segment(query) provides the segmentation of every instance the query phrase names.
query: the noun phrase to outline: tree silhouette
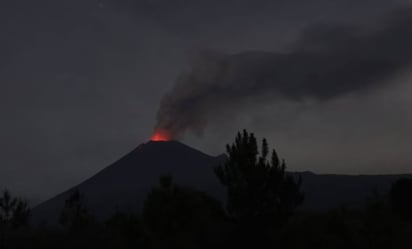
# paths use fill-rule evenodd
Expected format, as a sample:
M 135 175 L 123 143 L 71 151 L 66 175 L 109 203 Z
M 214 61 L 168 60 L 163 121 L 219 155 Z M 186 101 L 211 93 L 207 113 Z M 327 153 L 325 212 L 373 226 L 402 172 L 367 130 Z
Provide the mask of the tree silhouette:
M 116 211 L 105 223 L 105 229 L 106 233 L 104 237 L 105 237 L 105 243 L 108 248 L 139 248 L 143 247 L 143 231 L 141 222 L 140 217 L 135 214 L 130 212 L 126 212 Z
M 93 222 L 94 218 L 90 215 L 86 205 L 86 201 L 84 195 L 82 194 L 76 189 L 69 197 L 65 202 L 65 205 L 60 215 L 59 221 L 61 225 L 65 227 L 71 232 L 79 232 L 84 230 L 89 225 Z
M 224 164 L 216 168 L 215 172 L 219 180 L 227 188 L 227 211 L 230 217 L 240 225 L 256 229 L 260 227 L 275 227 L 283 225 L 293 213 L 296 207 L 303 202 L 303 194 L 300 190 L 301 184 L 301 178 L 296 180 L 285 172 L 286 167 L 284 160 L 280 161 L 275 150 L 272 151 L 271 160 L 267 159 L 269 152 L 269 148 L 266 139 L 262 139 L 262 145 L 260 151 L 253 133 L 248 133 L 245 129 L 242 133 L 238 132 L 235 141 L 232 145 L 227 145 L 227 154 L 228 158 Z
M 223 210 L 219 202 L 210 197 L 205 193 L 191 188 L 183 187 L 176 185 L 170 176 L 160 177 L 160 184 L 150 192 L 144 204 L 143 215 L 143 220 L 152 242 L 162 248 L 210 248 L 211 237 L 214 231 L 213 226 L 218 226 L 219 217 L 223 217 Z
M 362 221 L 362 227 L 360 232 L 367 243 L 368 247 L 366 248 L 383 249 L 390 248 L 394 248 L 393 241 L 394 234 L 396 234 L 396 230 L 397 224 L 394 223 L 395 219 L 387 205 L 387 200 L 384 195 L 383 195 L 375 190 L 366 200 L 366 204 Z
M 21 199 L 16 198 L 12 197 L 9 191 L 5 190 L 0 198 L 0 222 L 4 225 L 9 225 L 14 228 L 18 228 L 27 225 L 29 221 L 30 214 L 31 212 L 27 202 Z
M 10 192 L 8 190 L 4 190 L 2 195 L 0 198 L 0 235 L 1 239 L 0 243 L 0 248 L 4 248 L 6 243 L 6 238 L 9 230 L 14 229 L 18 229 L 28 225 L 29 221 L 30 214 L 31 212 L 27 202 L 21 199 L 16 198 L 11 196 Z
M 404 178 L 397 180 L 392 186 L 390 192 L 390 199 L 394 212 L 402 218 L 411 221 L 412 219 L 412 179 Z

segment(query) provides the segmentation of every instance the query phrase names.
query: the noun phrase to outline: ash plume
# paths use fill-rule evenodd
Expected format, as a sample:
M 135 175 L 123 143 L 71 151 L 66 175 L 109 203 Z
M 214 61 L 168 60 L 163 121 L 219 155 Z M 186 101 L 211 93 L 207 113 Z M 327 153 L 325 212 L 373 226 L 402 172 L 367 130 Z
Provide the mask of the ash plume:
M 252 103 L 262 99 L 268 99 L 275 101 L 282 98 L 295 101 L 299 101 L 308 97 L 320 100 L 326 100 L 354 92 L 363 91 L 380 86 L 390 78 L 407 68 L 412 63 L 412 32 L 410 32 L 410 23 L 412 23 L 412 9 L 408 9 L 390 16 L 380 28 L 373 31 L 361 29 L 357 27 L 336 25 L 318 25 L 309 27 L 303 31 L 294 48 L 288 53 L 277 53 L 257 51 L 250 51 L 234 54 L 229 54 L 214 52 L 203 52 L 194 63 L 190 71 L 181 74 L 177 79 L 173 88 L 163 97 L 157 115 L 157 122 L 156 129 L 161 129 L 169 131 L 172 137 L 178 137 L 188 130 L 201 131 L 206 125 L 208 120 L 213 118 L 213 114 L 227 108 L 234 108 L 240 104 L 248 101 Z

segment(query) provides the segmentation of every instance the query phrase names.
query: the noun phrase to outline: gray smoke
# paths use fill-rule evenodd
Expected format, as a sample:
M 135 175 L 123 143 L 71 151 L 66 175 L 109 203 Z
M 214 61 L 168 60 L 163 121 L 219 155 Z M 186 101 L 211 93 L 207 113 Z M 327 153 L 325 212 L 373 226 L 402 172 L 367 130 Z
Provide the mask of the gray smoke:
M 333 25 L 322 25 L 312 26 L 304 30 L 294 49 L 287 53 L 275 53 L 256 51 L 251 51 L 234 54 L 227 54 L 215 52 L 203 52 L 194 63 L 190 71 L 181 74 L 176 81 L 174 87 L 163 98 L 158 112 L 156 129 L 164 129 L 169 131 L 173 137 L 178 137 L 188 130 L 201 131 L 217 111 L 227 108 L 234 108 L 241 103 L 248 101 L 252 103 L 264 99 L 271 99 L 275 100 L 282 98 L 298 101 L 308 97 L 322 100 L 326 100 L 349 93 L 363 91 L 378 87 L 389 78 L 407 68 L 412 63 L 412 33 L 409 28 L 412 21 L 412 12 L 410 8 L 388 18 L 382 28 L 372 31 L 368 29 L 363 30 L 356 27 Z

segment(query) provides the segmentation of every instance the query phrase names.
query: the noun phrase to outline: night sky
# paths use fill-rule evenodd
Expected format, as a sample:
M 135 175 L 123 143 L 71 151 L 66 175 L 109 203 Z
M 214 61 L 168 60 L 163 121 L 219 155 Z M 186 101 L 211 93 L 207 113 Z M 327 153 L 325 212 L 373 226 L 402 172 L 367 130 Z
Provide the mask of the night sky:
M 150 138 L 157 123 L 160 103 L 188 103 L 186 99 L 202 99 L 195 106 L 190 124 L 184 111 L 169 110 L 167 118 L 187 125 L 179 135 L 179 140 L 212 155 L 223 153 L 225 144 L 231 142 L 237 130 L 246 128 L 260 137 L 266 137 L 288 164 L 288 170 L 354 174 L 412 173 L 412 121 L 412 32 L 407 32 L 412 20 L 412 2 L 376 0 L 161 0 L 11 0 L 0 4 L 0 114 L 0 186 L 35 201 L 39 201 L 58 193 L 87 178 Z M 225 62 L 231 72 L 214 76 L 204 58 L 216 55 Z M 314 60 L 319 54 L 327 56 L 328 60 Z M 281 76 L 270 74 L 273 67 Z M 194 76 L 197 80 L 199 87 L 191 80 Z M 268 76 L 260 81 L 262 73 Z

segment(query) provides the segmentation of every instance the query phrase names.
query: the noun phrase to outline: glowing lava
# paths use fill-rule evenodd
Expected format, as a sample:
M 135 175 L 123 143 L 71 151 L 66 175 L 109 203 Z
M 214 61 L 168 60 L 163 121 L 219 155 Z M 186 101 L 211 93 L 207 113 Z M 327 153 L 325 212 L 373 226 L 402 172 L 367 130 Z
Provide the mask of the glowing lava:
M 164 130 L 155 130 L 155 131 L 152 137 L 151 136 L 151 141 L 168 141 L 172 140 L 171 134 Z

